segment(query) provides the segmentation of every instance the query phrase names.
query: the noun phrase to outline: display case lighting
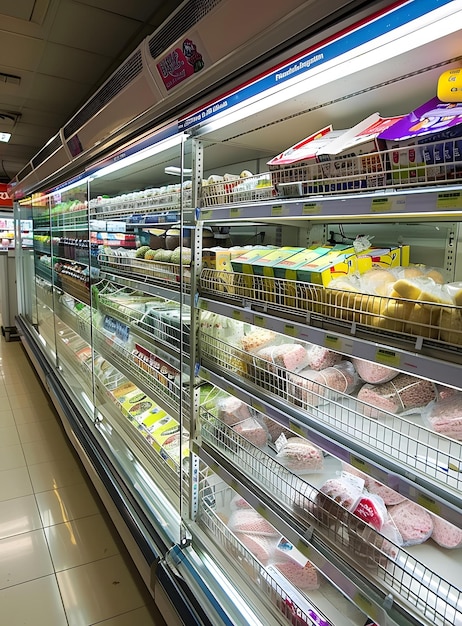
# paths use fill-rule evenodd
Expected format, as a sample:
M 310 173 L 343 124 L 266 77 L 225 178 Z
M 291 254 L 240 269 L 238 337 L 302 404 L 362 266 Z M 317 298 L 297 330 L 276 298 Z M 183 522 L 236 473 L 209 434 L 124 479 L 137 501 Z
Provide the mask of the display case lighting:
M 306 73 L 264 91 L 224 111 L 198 130 L 197 136 L 218 130 L 268 109 L 329 84 L 381 63 L 395 59 L 400 55 L 459 31 L 462 18 L 462 0 L 455 0 L 414 20 L 317 66 L 312 68 Z
M 5 142 L 5 143 L 9 142 L 9 141 L 11 137 L 11 133 L 4 132 L 0 132 L 0 142 Z
M 167 166 L 164 170 L 165 173 L 170 175 L 179 176 L 183 175 L 184 176 L 188 176 L 188 177 L 192 176 L 192 169 L 185 168 L 181 168 L 176 166 Z

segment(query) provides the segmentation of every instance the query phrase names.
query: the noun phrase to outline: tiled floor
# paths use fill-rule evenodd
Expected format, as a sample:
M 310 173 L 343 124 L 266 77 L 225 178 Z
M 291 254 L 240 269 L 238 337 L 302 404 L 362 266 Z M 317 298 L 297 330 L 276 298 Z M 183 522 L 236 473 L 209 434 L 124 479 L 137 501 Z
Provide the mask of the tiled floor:
M 151 598 L 65 435 L 60 423 L 20 343 L 0 340 L 0 625 L 12 626 L 166 626 Z

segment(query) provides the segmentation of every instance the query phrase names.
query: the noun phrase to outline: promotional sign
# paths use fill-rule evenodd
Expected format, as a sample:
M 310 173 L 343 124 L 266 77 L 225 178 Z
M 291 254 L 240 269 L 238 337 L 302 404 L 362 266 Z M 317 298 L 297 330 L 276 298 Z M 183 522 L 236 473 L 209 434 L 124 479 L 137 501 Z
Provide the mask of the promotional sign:
M 7 207 L 12 208 L 13 206 L 13 202 L 11 198 L 9 197 L 8 192 L 8 185 L 5 183 L 0 183 L 0 207 Z
M 156 65 L 157 69 L 166 89 L 169 90 L 186 79 L 204 68 L 204 61 L 203 56 L 197 49 L 197 43 L 191 39 L 187 38 L 182 42 L 181 46 L 172 50 L 162 59 Z

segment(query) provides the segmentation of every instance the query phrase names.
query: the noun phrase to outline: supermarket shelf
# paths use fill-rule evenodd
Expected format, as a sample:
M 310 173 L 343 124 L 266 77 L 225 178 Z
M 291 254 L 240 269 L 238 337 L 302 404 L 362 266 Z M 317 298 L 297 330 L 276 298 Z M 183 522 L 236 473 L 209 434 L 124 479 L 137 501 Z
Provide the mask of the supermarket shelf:
M 137 290 L 177 302 L 182 302 L 189 305 L 190 301 L 189 295 L 176 290 L 173 283 L 171 288 L 162 286 L 166 283 L 156 283 L 152 281 L 146 276 L 142 276 L 131 273 L 121 274 L 107 268 L 103 268 L 101 272 L 101 278 L 135 290 Z
M 369 419 L 348 407 L 348 398 L 325 405 L 304 410 L 289 402 L 274 389 L 272 393 L 229 371 L 225 372 L 205 355 L 198 375 L 230 394 L 237 397 L 262 415 L 266 415 L 283 426 L 304 437 L 338 459 L 363 471 L 378 481 L 462 528 L 461 476 L 459 472 L 447 470 L 449 464 L 459 468 L 462 444 L 436 435 L 419 426 L 400 419 L 380 421 Z
M 331 519 L 333 528 L 329 530 L 327 522 L 322 530 L 313 515 L 309 520 L 293 516 L 293 497 L 298 491 L 286 481 L 273 475 L 272 482 L 277 484 L 274 492 L 269 492 L 261 482 L 261 476 L 255 476 L 255 470 L 261 467 L 251 459 L 251 455 L 237 465 L 229 462 L 222 450 L 220 454 L 204 440 L 200 447 L 193 442 L 193 451 L 228 485 L 238 493 L 303 554 L 354 604 L 378 623 L 400 626 L 444 625 L 444 621 L 432 621 L 435 617 L 433 612 L 432 618 L 422 623 L 423 613 L 421 606 L 413 616 L 415 609 L 410 605 L 406 608 L 393 602 L 393 593 L 384 583 L 392 581 L 386 570 L 389 565 L 395 575 L 405 577 L 404 571 L 380 547 L 384 542 L 383 538 L 367 526 L 369 538 L 377 537 L 377 544 L 364 546 L 367 561 L 374 560 L 373 570 L 376 574 L 375 581 L 371 580 L 372 571 L 361 566 L 359 558 L 360 545 L 355 552 L 359 557 L 356 562 L 351 562 L 352 558 L 348 553 L 348 539 L 342 539 L 338 521 L 345 518 L 345 510 L 334 503 L 332 509 L 340 509 L 327 515 Z M 351 531 L 360 544 L 365 543 L 361 535 L 352 529 L 363 525 L 349 513 L 352 524 Z M 311 499 L 318 492 L 304 482 L 305 488 L 302 498 Z M 411 600 L 419 601 L 415 591 L 409 594 Z M 385 579 L 380 581 L 382 589 L 375 584 L 379 581 L 379 570 Z M 271 480 L 269 468 L 265 468 L 264 477 Z M 410 559 L 407 564 L 412 572 L 412 564 Z M 429 598 L 428 590 L 424 596 Z M 431 605 L 427 609 L 432 612 Z
M 93 335 L 93 339 L 95 350 L 130 380 L 136 384 L 145 394 L 152 398 L 163 409 L 180 423 L 180 388 L 177 381 L 171 381 L 170 388 L 163 384 L 154 377 L 157 373 L 143 370 L 135 363 L 132 353 L 116 343 L 111 343 L 109 339 L 100 331 L 94 330 Z M 186 394 L 183 390 L 183 401 L 186 401 Z
M 407 342 L 405 337 L 382 333 L 353 322 L 343 322 L 318 313 L 288 309 L 267 303 L 238 299 L 234 300 L 222 294 L 223 302 L 202 297 L 197 302 L 200 309 L 212 312 L 259 327 L 269 329 L 294 339 L 313 343 L 343 354 L 363 359 L 444 384 L 460 388 L 462 379 L 462 351 L 454 346 L 454 350 L 440 346 L 428 340 L 407 335 Z M 416 352 L 416 345 L 421 346 L 421 352 Z
M 64 323 L 89 344 L 91 343 L 91 318 L 89 313 L 86 318 L 81 311 L 80 314 L 75 313 L 67 306 L 58 300 L 54 309 L 55 315 Z

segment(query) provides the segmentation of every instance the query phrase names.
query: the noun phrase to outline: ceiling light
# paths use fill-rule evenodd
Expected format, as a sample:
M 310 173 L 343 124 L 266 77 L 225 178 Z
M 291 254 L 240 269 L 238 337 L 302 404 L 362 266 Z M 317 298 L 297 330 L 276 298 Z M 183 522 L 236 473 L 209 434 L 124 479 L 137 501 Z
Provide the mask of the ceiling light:
M 0 142 L 9 142 L 9 141 L 11 137 L 11 133 L 0 132 Z

